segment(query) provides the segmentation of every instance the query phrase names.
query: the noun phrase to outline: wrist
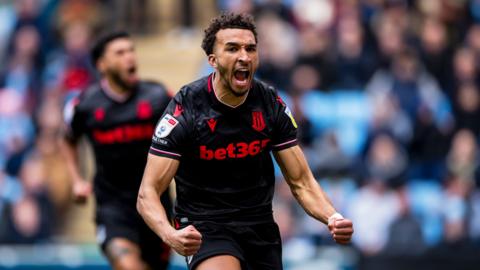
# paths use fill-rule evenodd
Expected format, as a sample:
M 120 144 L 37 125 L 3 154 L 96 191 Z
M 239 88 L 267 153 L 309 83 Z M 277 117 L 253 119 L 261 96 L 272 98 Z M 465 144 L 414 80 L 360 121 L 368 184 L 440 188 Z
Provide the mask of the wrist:
M 172 226 L 168 225 L 167 225 L 161 229 L 160 237 L 164 243 L 165 243 L 170 246 L 171 244 L 171 235 L 176 231 Z
M 340 220 L 345 218 L 340 214 L 341 213 L 336 212 L 335 213 L 331 215 L 328 219 L 328 224 L 332 224 L 330 223 L 336 220 Z

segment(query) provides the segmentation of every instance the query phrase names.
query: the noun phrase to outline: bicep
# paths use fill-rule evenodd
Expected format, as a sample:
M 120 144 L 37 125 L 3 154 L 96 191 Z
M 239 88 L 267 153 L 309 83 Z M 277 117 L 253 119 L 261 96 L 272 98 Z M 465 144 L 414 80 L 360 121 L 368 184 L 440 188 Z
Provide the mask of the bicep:
M 284 177 L 286 181 L 290 184 L 295 181 L 299 181 L 306 178 L 311 176 L 311 173 L 304 155 L 300 147 L 297 145 L 274 153 L 275 158 L 277 162 L 280 167 Z
M 147 186 L 154 187 L 158 193 L 163 193 L 167 188 L 175 175 L 179 165 L 179 160 L 159 156 L 151 154 L 148 154 L 147 162 L 144 173 L 142 182 L 142 186 Z

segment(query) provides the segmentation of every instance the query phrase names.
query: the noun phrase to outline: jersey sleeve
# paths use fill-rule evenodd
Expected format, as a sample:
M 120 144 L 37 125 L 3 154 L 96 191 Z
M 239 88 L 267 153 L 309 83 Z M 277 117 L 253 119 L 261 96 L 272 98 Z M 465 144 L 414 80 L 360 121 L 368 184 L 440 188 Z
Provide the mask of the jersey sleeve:
M 67 140 L 72 142 L 75 141 L 85 133 L 86 129 L 86 114 L 81 108 L 80 103 L 80 99 L 78 96 L 72 98 L 66 103 L 64 107 L 63 114 L 65 129 L 65 133 L 64 135 Z
M 274 133 L 272 137 L 272 151 L 278 151 L 294 146 L 298 144 L 297 137 L 297 125 L 292 113 L 289 108 L 275 91 L 275 100 L 273 105 L 274 119 Z
M 153 135 L 152 142 L 149 153 L 159 156 L 161 156 L 179 160 L 184 152 L 185 146 L 188 142 L 188 116 L 179 93 L 172 99 L 157 124 Z

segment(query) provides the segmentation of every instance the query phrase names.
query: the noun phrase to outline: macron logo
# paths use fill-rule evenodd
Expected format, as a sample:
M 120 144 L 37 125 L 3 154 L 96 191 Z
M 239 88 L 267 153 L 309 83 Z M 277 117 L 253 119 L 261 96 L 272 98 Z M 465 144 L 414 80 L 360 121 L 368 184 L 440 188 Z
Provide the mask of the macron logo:
M 208 120 L 207 119 L 207 123 L 212 133 L 215 131 L 216 123 L 217 125 L 217 120 L 213 118 L 212 118 Z

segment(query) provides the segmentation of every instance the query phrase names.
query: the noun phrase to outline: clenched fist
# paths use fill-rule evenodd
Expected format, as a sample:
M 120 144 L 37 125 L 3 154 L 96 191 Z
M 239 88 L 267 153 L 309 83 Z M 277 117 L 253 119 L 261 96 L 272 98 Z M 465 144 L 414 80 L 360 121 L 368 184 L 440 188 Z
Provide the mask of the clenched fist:
M 78 181 L 74 181 L 72 188 L 73 198 L 74 196 L 74 201 L 79 204 L 84 204 L 92 193 L 92 183 L 84 180 L 76 180 Z
M 173 230 L 166 240 L 166 243 L 178 253 L 181 255 L 186 256 L 194 255 L 199 249 L 202 242 L 202 236 L 198 230 L 192 225 L 191 225 L 179 230 Z
M 328 226 L 329 230 L 332 235 L 335 242 L 339 244 L 346 244 L 350 243 L 352 235 L 354 231 L 353 229 L 353 225 L 352 221 L 344 218 L 340 216 L 341 217 L 333 217 L 328 220 Z

